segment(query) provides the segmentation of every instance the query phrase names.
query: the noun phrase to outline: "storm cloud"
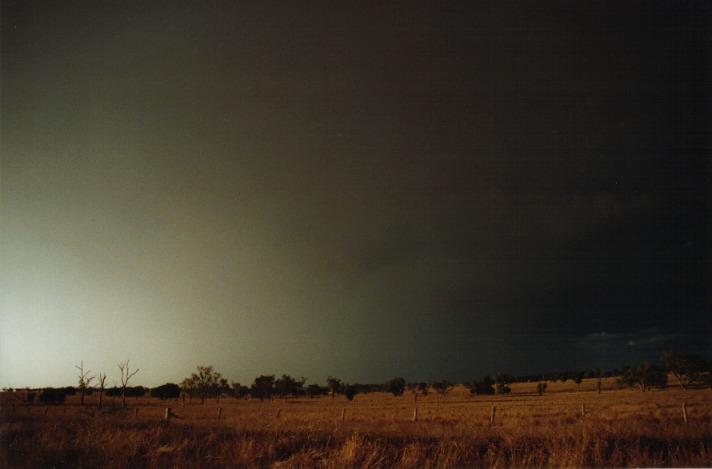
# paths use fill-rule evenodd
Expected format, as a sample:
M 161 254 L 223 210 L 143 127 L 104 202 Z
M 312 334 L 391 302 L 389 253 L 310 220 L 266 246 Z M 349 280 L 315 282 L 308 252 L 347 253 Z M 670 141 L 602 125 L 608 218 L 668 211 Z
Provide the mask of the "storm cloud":
M 212 364 L 226 376 L 246 382 L 261 373 L 292 373 L 320 383 L 330 374 L 351 381 L 379 381 L 401 374 L 409 380 L 472 379 L 492 372 L 529 373 L 568 369 L 617 367 L 643 359 L 657 360 L 663 350 L 674 346 L 710 356 L 709 8 L 691 2 L 575 3 L 487 2 L 422 5 L 357 3 L 156 4 L 73 2 L 63 5 L 4 2 L 2 9 L 2 196 L 0 362 L 3 378 L 25 385 L 66 384 L 80 359 L 106 370 L 128 357 L 145 371 L 146 385 L 178 380 L 198 364 Z M 28 363 L 44 363 L 56 372 L 46 378 L 25 373 Z

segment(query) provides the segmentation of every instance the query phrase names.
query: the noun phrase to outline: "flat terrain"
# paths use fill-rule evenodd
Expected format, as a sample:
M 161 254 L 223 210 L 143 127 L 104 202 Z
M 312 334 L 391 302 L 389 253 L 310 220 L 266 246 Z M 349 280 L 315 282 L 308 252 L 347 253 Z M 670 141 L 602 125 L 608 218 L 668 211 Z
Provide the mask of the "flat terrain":
M 536 383 L 513 384 L 512 393 L 502 396 L 473 396 L 461 386 L 446 395 L 418 396 L 417 403 L 411 393 L 398 397 L 383 393 L 360 394 L 350 403 L 343 396 L 264 401 L 227 398 L 206 400 L 205 404 L 147 398 L 129 399 L 125 411 L 120 409 L 120 399 L 105 397 L 103 409 L 96 409 L 97 395 L 87 397 L 83 407 L 79 405 L 79 396 L 71 396 L 63 406 L 21 406 L 14 396 L 3 393 L 0 429 L 0 467 L 373 467 L 708 467 L 712 466 L 712 389 L 691 389 L 684 391 L 675 385 L 659 391 L 615 390 L 614 380 L 604 380 L 602 394 L 598 394 L 595 379 L 577 385 L 573 383 L 550 383 L 542 397 L 536 393 Z M 164 420 L 167 406 L 172 410 L 169 421 Z M 687 424 L 683 419 L 683 401 L 687 412 Z M 412 420 L 417 407 L 417 421 Z

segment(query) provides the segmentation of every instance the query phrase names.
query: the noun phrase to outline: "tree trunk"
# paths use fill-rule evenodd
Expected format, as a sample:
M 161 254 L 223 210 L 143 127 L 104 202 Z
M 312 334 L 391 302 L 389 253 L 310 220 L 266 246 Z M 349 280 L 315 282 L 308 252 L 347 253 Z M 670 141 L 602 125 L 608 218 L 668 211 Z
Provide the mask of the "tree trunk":
M 674 375 L 675 377 L 682 389 L 686 391 L 686 387 L 682 380 L 680 375 L 676 373 L 674 373 Z

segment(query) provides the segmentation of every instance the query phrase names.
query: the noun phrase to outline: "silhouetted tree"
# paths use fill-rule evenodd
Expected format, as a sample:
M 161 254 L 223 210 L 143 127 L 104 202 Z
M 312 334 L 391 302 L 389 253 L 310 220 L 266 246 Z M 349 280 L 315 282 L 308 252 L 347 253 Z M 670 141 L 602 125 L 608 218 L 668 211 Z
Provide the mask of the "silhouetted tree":
M 541 382 L 540 381 L 537 385 L 537 389 L 538 395 L 542 396 L 547 387 L 547 383 Z
M 304 393 L 303 386 L 305 382 L 305 378 L 294 379 L 290 375 L 284 374 L 274 382 L 274 390 L 277 395 L 285 399 L 289 396 L 293 397 L 303 395 Z
M 337 393 L 340 392 L 343 385 L 340 379 L 333 377 L 329 376 L 327 379 L 327 386 L 331 393 L 332 398 L 334 398 Z
M 145 395 L 147 391 L 151 391 L 141 386 L 136 386 L 132 387 L 127 387 L 125 393 L 127 398 L 128 397 L 132 397 L 137 398 L 141 397 Z
M 231 394 L 231 387 L 227 379 L 224 378 L 220 378 L 217 389 L 217 398 L 218 404 L 220 399 L 225 393 L 227 395 Z
M 357 393 L 358 393 L 358 386 L 356 385 L 343 385 L 342 388 L 343 388 L 343 392 L 346 397 L 348 401 L 352 401 Z
M 450 392 L 454 388 L 454 384 L 448 380 L 444 379 L 442 380 L 435 381 L 431 383 L 431 387 L 435 390 L 437 394 L 444 395 Z
M 500 394 L 500 395 L 509 393 L 512 389 L 507 385 L 513 381 L 512 377 L 505 373 L 498 373 L 494 378 L 495 384 L 495 388 L 496 394 Z
M 491 395 L 495 394 L 495 387 L 494 389 L 495 380 L 491 376 L 487 375 L 479 382 L 474 382 L 470 390 L 470 392 L 476 395 Z
M 96 375 L 89 376 L 90 370 L 84 371 L 83 366 L 83 361 L 81 361 L 79 365 L 74 366 L 79 370 L 79 374 L 78 387 L 81 393 L 80 402 L 81 405 L 84 405 L 84 398 L 86 394 L 90 391 L 90 383 L 95 379 Z
M 385 391 L 391 393 L 396 397 L 403 395 L 406 387 L 406 383 L 404 378 L 400 377 L 395 377 L 385 383 L 384 387 Z
M 312 398 L 320 396 L 327 395 L 329 391 L 328 388 L 319 386 L 318 384 L 311 384 L 307 386 L 306 391 L 307 395 L 311 398 Z
M 638 387 L 641 391 L 645 392 L 649 389 L 654 388 L 664 388 L 667 382 L 667 373 L 665 369 L 659 366 L 654 365 L 648 362 L 644 362 L 639 367 L 635 368 L 630 367 L 626 368 L 618 381 L 621 386 Z
M 689 385 L 697 381 L 701 373 L 706 369 L 707 365 L 706 361 L 701 357 L 688 352 L 677 352 L 671 349 L 664 353 L 662 359 L 663 365 L 667 371 L 673 375 L 684 391 Z
M 201 404 L 204 404 L 206 398 L 211 396 L 214 397 L 218 396 L 220 392 L 221 374 L 214 370 L 212 366 L 204 366 L 202 365 L 197 367 L 197 372 L 192 373 L 190 377 L 183 382 L 190 391 L 191 392 L 198 395 L 201 399 Z
M 275 376 L 273 375 L 262 375 L 255 379 L 251 387 L 251 394 L 253 398 L 259 398 L 261 402 L 265 399 L 271 399 L 274 392 Z
M 171 383 L 167 383 L 157 387 L 150 390 L 151 397 L 162 399 L 176 399 L 180 397 L 181 389 L 177 384 Z
M 183 392 L 188 395 L 189 399 L 189 404 L 192 404 L 192 398 L 196 395 L 197 383 L 197 379 L 194 373 L 191 377 L 186 378 L 179 384 Z
M 418 395 L 427 396 L 429 391 L 429 387 L 428 383 L 421 382 L 419 383 L 411 383 L 407 385 L 407 389 L 412 393 L 414 398 L 414 402 L 417 402 Z
M 99 376 L 98 384 L 99 388 L 99 398 L 98 407 L 101 408 L 102 406 L 103 400 L 103 396 L 105 389 L 105 383 L 107 375 L 104 372 L 103 375 L 100 371 Z
M 249 387 L 241 385 L 242 384 L 235 382 L 231 382 L 231 393 L 235 398 L 240 399 L 248 395 L 249 395 L 250 389 Z
M 131 377 L 138 373 L 139 370 L 137 368 L 134 372 L 130 372 L 129 363 L 129 359 L 124 363 L 120 363 L 117 365 L 120 370 L 121 376 L 121 387 L 122 391 L 121 395 L 122 399 L 122 408 L 125 408 L 126 404 L 126 392 L 128 383 Z

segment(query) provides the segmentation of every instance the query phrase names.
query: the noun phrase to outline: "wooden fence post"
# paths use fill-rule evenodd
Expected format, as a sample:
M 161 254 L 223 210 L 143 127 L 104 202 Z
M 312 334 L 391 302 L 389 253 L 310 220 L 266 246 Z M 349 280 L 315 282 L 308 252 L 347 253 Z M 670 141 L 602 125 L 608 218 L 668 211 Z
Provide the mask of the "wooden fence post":
M 345 414 L 346 408 L 342 408 L 341 417 L 341 421 L 344 421 L 345 419 Z
M 585 407 L 585 403 L 582 403 L 581 406 L 581 416 L 584 417 L 585 417 L 586 411 Z
M 219 422 L 221 418 L 222 410 L 222 408 L 220 407 L 218 407 L 217 417 L 217 421 Z
M 494 425 L 495 422 L 496 408 L 493 404 L 491 411 L 490 422 L 491 425 Z
M 683 401 L 682 407 L 683 419 L 684 423 L 687 424 L 688 422 L 688 418 L 686 405 L 686 401 Z
M 171 409 L 168 407 L 166 407 L 165 412 L 164 419 L 165 421 L 169 421 L 171 413 Z
M 279 408 L 276 415 L 276 418 L 279 419 L 281 414 L 282 410 L 283 409 Z
M 413 409 L 412 422 L 417 422 L 418 415 L 418 411 L 417 407 Z

